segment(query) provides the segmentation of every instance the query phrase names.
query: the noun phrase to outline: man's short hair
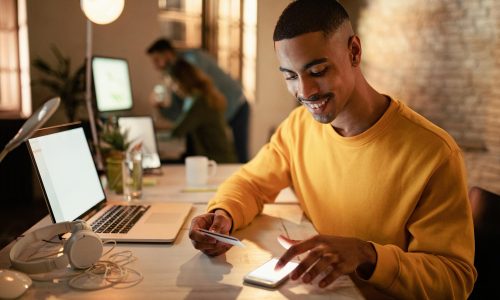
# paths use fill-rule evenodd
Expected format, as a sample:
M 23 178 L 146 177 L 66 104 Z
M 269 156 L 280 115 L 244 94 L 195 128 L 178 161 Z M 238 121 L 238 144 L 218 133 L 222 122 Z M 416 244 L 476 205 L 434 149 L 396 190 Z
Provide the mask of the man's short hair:
M 168 51 L 175 52 L 175 50 L 172 45 L 172 44 L 169 40 L 164 38 L 160 38 L 151 44 L 147 49 L 147 54 L 152 54 L 154 53 Z
M 348 14 L 342 5 L 335 0 L 296 0 L 289 4 L 282 13 L 276 24 L 273 36 L 275 42 L 280 40 L 293 38 L 306 33 L 315 32 L 322 32 L 326 36 L 336 31 L 344 21 L 349 20 Z

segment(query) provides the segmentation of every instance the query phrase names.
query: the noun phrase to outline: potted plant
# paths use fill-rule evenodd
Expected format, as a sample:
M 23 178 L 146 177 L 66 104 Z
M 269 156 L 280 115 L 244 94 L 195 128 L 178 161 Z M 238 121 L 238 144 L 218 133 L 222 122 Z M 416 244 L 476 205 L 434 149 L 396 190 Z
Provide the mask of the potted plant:
M 85 79 L 85 65 L 84 63 L 78 67 L 74 73 L 71 73 L 71 61 L 69 57 L 65 57 L 55 46 L 51 46 L 51 49 L 57 61 L 56 65 L 53 66 L 45 60 L 41 58 L 36 58 L 33 62 L 33 67 L 46 75 L 45 77 L 33 81 L 33 84 L 38 84 L 46 87 L 57 96 L 61 98 L 67 119 L 71 122 L 75 121 L 78 108 L 84 103 Z
M 128 131 L 121 131 L 115 119 L 110 117 L 105 123 L 100 122 L 100 137 L 101 143 L 100 147 L 103 158 L 106 164 L 106 170 L 108 185 L 109 189 L 114 191 L 119 194 L 123 193 L 122 178 L 122 163 L 125 157 L 125 153 L 130 145 L 130 141 L 128 141 Z

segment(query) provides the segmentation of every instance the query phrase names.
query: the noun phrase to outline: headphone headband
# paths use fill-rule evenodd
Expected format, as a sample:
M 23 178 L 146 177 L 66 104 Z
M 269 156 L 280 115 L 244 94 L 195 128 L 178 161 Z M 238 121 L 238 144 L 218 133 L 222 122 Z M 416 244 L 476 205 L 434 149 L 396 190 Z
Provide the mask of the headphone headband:
M 91 230 L 90 226 L 83 221 L 79 220 L 71 222 L 64 222 L 58 223 L 41 228 L 28 233 L 14 244 L 10 251 L 10 260 L 13 267 L 18 270 L 27 273 L 43 273 L 58 269 L 65 268 L 69 263 L 72 267 L 81 268 L 85 268 L 89 266 L 99 259 L 102 253 L 102 242 L 98 236 Z M 34 242 L 42 240 L 49 240 L 57 235 L 63 234 L 72 231 L 72 235 L 64 245 L 63 255 L 51 258 L 46 258 L 31 262 L 19 260 L 19 257 L 24 249 Z M 71 249 L 80 243 L 89 248 L 84 250 L 85 254 L 92 259 L 91 263 L 87 258 L 83 259 L 84 263 L 78 262 L 80 258 L 71 257 L 68 253 L 76 252 Z M 83 240 L 87 241 L 82 243 Z

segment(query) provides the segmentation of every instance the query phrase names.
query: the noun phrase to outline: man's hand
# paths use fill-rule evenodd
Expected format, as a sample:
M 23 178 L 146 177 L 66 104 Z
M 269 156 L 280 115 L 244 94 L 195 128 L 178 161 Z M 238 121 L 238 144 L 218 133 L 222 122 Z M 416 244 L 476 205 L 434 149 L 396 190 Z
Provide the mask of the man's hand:
M 297 242 L 291 241 L 291 246 L 281 257 L 276 265 L 276 269 L 281 268 L 294 257 L 302 253 L 309 251 L 307 255 L 300 263 L 290 275 L 292 280 L 296 280 L 302 276 L 303 283 L 309 283 L 320 274 L 324 273 L 325 275 L 319 283 L 319 287 L 323 288 L 329 285 L 342 275 L 352 273 L 356 271 L 362 278 L 367 279 L 371 276 L 375 267 L 377 260 L 376 252 L 371 243 L 354 238 L 350 238 L 320 235 L 317 235 L 309 239 Z
M 228 235 L 232 225 L 232 220 L 229 214 L 223 210 L 217 210 L 213 213 L 208 213 L 200 215 L 192 219 L 189 232 L 189 236 L 195 248 L 210 256 L 217 256 L 224 253 L 232 247 L 232 245 L 220 242 L 211 237 L 209 237 L 200 232 L 198 229 L 204 229 Z

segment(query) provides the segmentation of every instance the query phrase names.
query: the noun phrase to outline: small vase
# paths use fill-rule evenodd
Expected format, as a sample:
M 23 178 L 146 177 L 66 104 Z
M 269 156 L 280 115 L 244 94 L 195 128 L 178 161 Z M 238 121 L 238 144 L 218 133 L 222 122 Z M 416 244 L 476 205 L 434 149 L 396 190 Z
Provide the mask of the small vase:
M 122 173 L 122 162 L 124 158 L 124 153 L 120 152 L 116 152 L 106 158 L 106 168 L 107 180 L 108 188 L 118 194 L 123 194 Z

